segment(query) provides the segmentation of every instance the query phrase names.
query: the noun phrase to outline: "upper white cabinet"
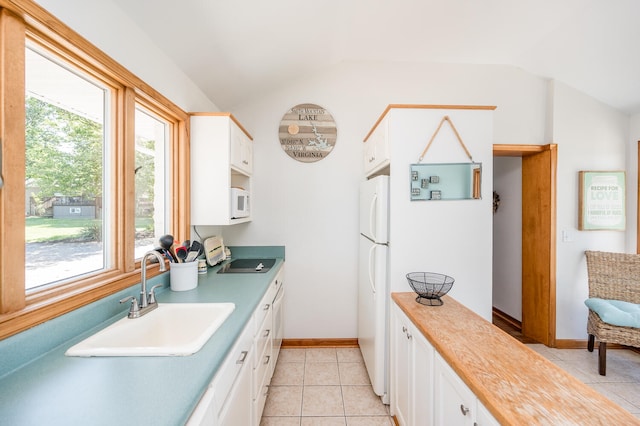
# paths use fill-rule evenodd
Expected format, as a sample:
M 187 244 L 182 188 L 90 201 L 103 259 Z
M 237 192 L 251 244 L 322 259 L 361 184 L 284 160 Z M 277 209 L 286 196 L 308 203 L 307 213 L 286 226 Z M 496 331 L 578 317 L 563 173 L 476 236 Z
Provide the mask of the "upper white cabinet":
M 364 145 L 364 166 L 365 176 L 369 177 L 375 174 L 390 164 L 390 155 L 388 133 L 388 122 L 387 118 L 383 118 L 370 133 L 365 140 Z
M 251 137 L 244 130 L 239 127 L 235 121 L 233 123 L 237 125 L 231 125 L 231 167 L 247 175 L 251 175 L 253 170 L 253 143 Z
M 192 113 L 190 121 L 191 165 L 191 225 L 227 225 L 251 221 L 251 216 L 232 219 L 232 201 L 230 191 L 232 187 L 241 188 L 249 192 L 251 200 L 253 160 L 252 138 L 231 113 Z

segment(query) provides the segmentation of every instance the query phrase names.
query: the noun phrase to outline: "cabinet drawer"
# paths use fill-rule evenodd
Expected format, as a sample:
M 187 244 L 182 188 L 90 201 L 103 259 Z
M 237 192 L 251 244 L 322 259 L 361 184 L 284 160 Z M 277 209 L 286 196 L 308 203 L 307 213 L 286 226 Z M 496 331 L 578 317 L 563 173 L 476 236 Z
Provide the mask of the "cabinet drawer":
M 211 385 L 216 391 L 213 399 L 217 414 L 222 407 L 238 374 L 245 363 L 251 363 L 250 357 L 249 357 L 252 345 L 252 335 L 249 323 L 229 353 L 213 380 Z
M 259 360 L 254 368 L 253 375 L 253 391 L 252 396 L 255 401 L 259 392 L 265 385 L 269 385 L 271 377 L 271 369 L 272 357 L 270 340 L 264 350 L 260 355 L 255 357 Z
M 257 355 L 261 354 L 264 351 L 267 344 L 271 342 L 273 330 L 272 315 L 272 309 L 270 309 L 265 317 L 262 324 L 254 338 L 254 349 Z M 255 357 L 253 367 L 256 367 L 261 361 Z
M 260 422 L 265 405 L 267 396 L 268 396 L 269 387 L 268 383 L 264 383 L 261 387 L 257 396 L 252 402 L 252 406 L 255 422 L 253 423 L 257 425 L 261 423 Z
M 261 329 L 266 318 L 272 311 L 274 296 L 275 298 L 274 286 L 271 284 L 265 295 L 260 302 L 253 316 L 253 336 L 257 335 L 260 330 Z

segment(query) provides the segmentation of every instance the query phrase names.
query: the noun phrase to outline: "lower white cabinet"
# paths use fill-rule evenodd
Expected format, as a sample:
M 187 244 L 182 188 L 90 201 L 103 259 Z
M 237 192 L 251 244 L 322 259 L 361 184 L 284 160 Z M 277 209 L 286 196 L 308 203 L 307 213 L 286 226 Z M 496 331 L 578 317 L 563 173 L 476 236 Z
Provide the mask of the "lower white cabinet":
M 251 400 L 249 396 L 251 391 L 252 378 L 251 363 L 254 352 L 250 350 L 242 365 L 240 371 L 228 395 L 220 413 L 218 425 L 222 426 L 229 425 L 252 425 Z
M 261 417 L 281 343 L 282 317 L 279 308 L 282 301 L 284 268 L 281 267 L 239 338 L 235 342 L 232 349 L 213 379 L 187 422 L 187 426 L 256 426 L 260 424 Z
M 401 425 L 414 426 L 433 425 L 433 369 L 434 349 L 397 306 L 393 304 L 391 324 L 391 411 Z
M 467 387 L 451 368 L 438 353 L 435 362 L 435 393 L 437 397 L 435 401 L 435 424 L 439 425 L 464 426 L 473 426 L 476 418 L 476 398 L 472 391 Z
M 251 378 L 253 349 L 252 344 L 253 328 L 250 322 L 238 338 L 188 420 L 186 424 L 190 426 L 215 426 L 229 424 L 241 424 L 250 425 L 251 415 L 250 405 L 251 401 Z M 231 423 L 222 423 L 222 419 L 235 419 L 235 415 L 245 419 L 241 412 L 248 413 L 249 422 Z
M 476 419 L 475 426 L 500 426 L 500 423 L 496 420 L 482 403 L 478 399 L 477 404 L 476 414 Z
M 390 372 L 391 412 L 402 426 L 464 426 L 500 426 L 498 422 L 481 403 L 475 395 L 396 304 L 392 302 L 391 318 L 390 349 L 391 365 Z

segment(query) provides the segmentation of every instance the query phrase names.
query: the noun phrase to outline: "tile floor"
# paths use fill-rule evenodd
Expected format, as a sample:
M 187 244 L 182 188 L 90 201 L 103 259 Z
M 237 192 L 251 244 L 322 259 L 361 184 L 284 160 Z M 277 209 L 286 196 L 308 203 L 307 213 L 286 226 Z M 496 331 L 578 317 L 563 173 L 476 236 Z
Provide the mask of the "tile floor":
M 359 348 L 315 348 L 311 349 L 282 349 L 279 357 L 261 422 L 262 426 L 286 426 L 290 425 L 303 426 L 345 425 L 390 426 L 394 424 L 388 413 L 388 409 L 372 391 Z M 526 344 L 531 348 L 633 414 L 640 418 L 640 354 L 630 350 L 616 349 L 607 351 L 607 376 L 600 376 L 597 371 L 597 347 L 592 354 L 585 349 L 557 349 L 538 344 Z
M 390 426 L 394 424 L 389 414 L 387 406 L 373 393 L 359 348 L 313 348 L 311 349 L 281 349 L 261 421 L 261 426 L 286 426 L 290 425 L 305 426 L 361 425 L 372 426 Z
M 640 354 L 631 350 L 621 349 L 607 349 L 607 376 L 598 375 L 598 362 L 597 345 L 593 352 L 589 352 L 585 349 L 560 349 L 550 348 L 540 344 L 526 344 L 531 348 L 539 353 L 577 378 L 636 416 L 640 418 Z

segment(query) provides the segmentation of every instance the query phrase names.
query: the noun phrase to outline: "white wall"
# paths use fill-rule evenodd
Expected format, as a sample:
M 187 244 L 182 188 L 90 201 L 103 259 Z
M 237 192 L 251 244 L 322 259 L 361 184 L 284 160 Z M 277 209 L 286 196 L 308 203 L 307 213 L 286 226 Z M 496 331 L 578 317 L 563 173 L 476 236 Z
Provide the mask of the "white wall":
M 287 259 L 286 337 L 354 337 L 356 328 L 357 190 L 362 174 L 361 148 L 363 139 L 388 103 L 497 105 L 493 121 L 494 143 L 521 144 L 559 143 L 558 196 L 558 239 L 562 230 L 568 230 L 574 241 L 569 243 L 558 242 L 557 308 L 558 338 L 584 339 L 586 280 L 583 251 L 587 248 L 622 251 L 633 245 L 632 224 L 626 233 L 616 232 L 577 232 L 577 170 L 628 169 L 628 202 L 635 202 L 632 180 L 636 178 L 635 143 L 640 137 L 640 117 L 634 117 L 630 136 L 628 117 L 568 87 L 558 84 L 548 86 L 545 80 L 509 66 L 373 63 L 343 63 L 255 98 L 232 111 L 255 137 L 255 167 L 254 222 L 222 230 L 213 228 L 212 233 L 222 232 L 230 244 L 286 244 Z M 218 110 L 216 106 L 113 3 L 75 0 L 39 0 L 40 4 L 186 111 Z M 305 102 L 319 103 L 332 113 L 338 126 L 338 141 L 335 149 L 325 160 L 311 164 L 298 163 L 282 152 L 278 142 L 278 124 L 284 112 L 294 105 Z
M 520 321 L 522 320 L 522 181 L 522 159 L 518 157 L 495 157 L 493 161 L 494 169 L 494 189 L 500 196 L 500 204 L 498 210 L 493 216 L 493 306 L 512 317 Z
M 218 111 L 217 106 L 155 45 L 117 5 L 107 0 L 100 1 L 72 0 L 37 0 L 35 1 L 71 28 L 118 62 L 185 111 Z
M 584 250 L 624 252 L 626 235 L 621 231 L 578 231 L 578 172 L 584 170 L 626 170 L 626 153 L 629 137 L 629 117 L 622 113 L 564 84 L 553 82 L 553 142 L 558 143 L 557 206 L 557 274 L 556 278 L 557 324 L 557 339 L 586 339 L 587 309 L 583 302 L 589 295 Z M 636 185 L 627 179 L 627 197 Z M 562 242 L 562 230 L 569 234 L 570 241 Z
M 637 232 L 638 214 L 637 210 L 638 202 L 638 144 L 640 141 L 640 114 L 635 114 L 630 120 L 629 141 L 626 154 L 627 160 L 627 221 L 626 244 L 626 252 L 631 253 L 637 252 L 638 245 L 637 238 Z
M 448 294 L 487 320 L 491 321 L 492 295 L 492 220 L 493 141 L 492 137 L 494 112 L 490 110 L 422 109 L 401 109 L 393 109 L 389 114 L 389 137 L 391 144 L 390 215 L 390 282 L 392 291 L 412 291 L 405 277 L 408 272 L 434 272 L 452 276 L 456 281 Z M 450 118 L 474 161 L 482 165 L 481 188 L 481 198 L 476 200 L 410 201 L 410 164 L 416 163 L 444 115 Z M 421 163 L 470 163 L 469 159 L 456 137 L 451 126 L 445 124 L 441 128 Z
M 391 103 L 498 105 L 493 117 L 494 143 L 544 144 L 546 92 L 546 81 L 511 67 L 426 64 L 345 63 L 334 68 L 321 71 L 248 103 L 232 111 L 254 136 L 255 164 L 254 221 L 222 230 L 228 244 L 286 244 L 288 293 L 285 302 L 285 336 L 289 338 L 356 337 L 356 320 L 358 185 L 363 178 L 362 141 L 386 106 Z M 315 103 L 329 109 L 337 123 L 338 137 L 335 149 L 327 158 L 317 163 L 303 164 L 290 158 L 281 150 L 278 140 L 278 122 L 291 106 L 306 102 Z M 486 190 L 491 194 L 491 173 L 485 173 Z M 425 145 L 434 130 L 429 127 L 424 129 Z M 491 159 L 478 152 L 490 171 Z M 455 219 L 442 227 L 458 226 Z M 403 275 L 399 280 L 410 290 Z M 461 283 L 455 290 L 459 293 L 464 287 Z

